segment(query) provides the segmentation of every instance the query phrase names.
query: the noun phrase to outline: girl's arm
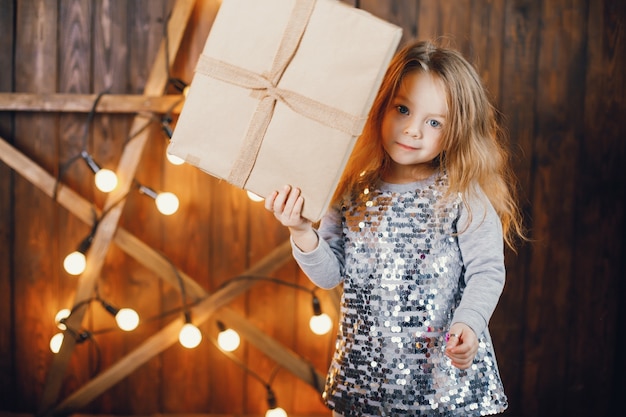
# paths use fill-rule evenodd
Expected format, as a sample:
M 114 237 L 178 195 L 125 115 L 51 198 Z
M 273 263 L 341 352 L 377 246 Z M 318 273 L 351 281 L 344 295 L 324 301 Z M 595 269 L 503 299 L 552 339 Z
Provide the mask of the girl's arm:
M 504 252 L 502 226 L 499 217 L 485 195 L 479 190 L 478 195 L 468 200 L 473 217 L 469 219 L 467 210 L 463 209 L 458 224 L 459 235 L 458 240 L 465 268 L 465 281 L 466 285 L 461 301 L 454 314 L 453 323 L 461 322 L 467 325 L 479 336 L 483 333 L 497 304 L 504 287 L 505 279 Z
M 286 186 L 280 191 L 274 191 L 265 200 L 266 209 L 273 212 L 276 218 L 290 230 L 293 255 L 301 268 L 314 284 L 322 288 L 332 288 L 340 283 L 343 267 L 343 242 L 341 238 L 341 230 L 340 219 L 337 212 L 332 209 L 322 220 L 319 233 L 313 227 L 311 222 L 301 216 L 304 201 L 299 189 Z

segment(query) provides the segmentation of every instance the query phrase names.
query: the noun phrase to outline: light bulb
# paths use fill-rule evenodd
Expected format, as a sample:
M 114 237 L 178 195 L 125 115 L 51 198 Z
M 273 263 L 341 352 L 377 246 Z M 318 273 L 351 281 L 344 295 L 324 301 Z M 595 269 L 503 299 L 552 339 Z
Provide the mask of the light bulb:
M 130 331 L 135 330 L 139 323 L 139 317 L 137 313 L 133 309 L 127 308 L 123 308 L 115 315 L 115 319 L 117 323 L 119 328 L 125 331 Z
M 219 347 L 223 350 L 227 352 L 231 352 L 237 349 L 240 344 L 240 337 L 236 331 L 232 329 L 228 329 L 221 331 L 218 335 L 218 339 L 217 339 Z
M 170 215 L 174 213 L 178 210 L 179 205 L 179 201 L 176 195 L 172 193 L 168 192 L 163 192 L 158 194 L 155 200 L 158 209 L 162 214 L 166 215 Z
M 286 412 L 283 408 L 279 407 L 275 407 L 275 408 L 268 409 L 266 413 L 265 412 L 265 417 L 287 417 L 287 413 Z
M 312 316 L 309 323 L 310 327 L 313 332 L 318 335 L 322 335 L 327 333 L 331 330 L 332 326 L 332 320 L 327 314 L 323 313 L 321 314 Z
M 61 321 L 65 319 L 66 319 L 70 316 L 71 312 L 69 309 L 61 309 L 55 316 L 55 322 L 58 328 L 64 330 L 68 327 Z
M 250 191 L 247 191 L 248 198 L 253 201 L 258 202 L 263 201 L 264 199 L 264 198 Z
M 72 275 L 79 275 L 85 271 L 86 265 L 86 258 L 84 254 L 79 251 L 74 251 L 65 257 L 63 264 L 64 268 L 66 272 Z
M 166 157 L 169 162 L 174 165 L 182 165 L 185 161 L 185 160 L 175 155 L 169 154 L 171 153 L 166 152 Z
M 187 348 L 193 348 L 197 347 L 200 343 L 202 339 L 202 335 L 199 329 L 191 323 L 186 323 L 181 329 L 179 335 L 179 341 L 181 345 Z
M 51 339 L 49 345 L 51 351 L 55 354 L 59 352 L 64 338 L 64 334 L 62 333 L 56 333 Z
M 95 179 L 96 187 L 103 192 L 110 192 L 116 188 L 118 182 L 117 175 L 112 171 L 108 169 L 100 169 L 95 175 Z

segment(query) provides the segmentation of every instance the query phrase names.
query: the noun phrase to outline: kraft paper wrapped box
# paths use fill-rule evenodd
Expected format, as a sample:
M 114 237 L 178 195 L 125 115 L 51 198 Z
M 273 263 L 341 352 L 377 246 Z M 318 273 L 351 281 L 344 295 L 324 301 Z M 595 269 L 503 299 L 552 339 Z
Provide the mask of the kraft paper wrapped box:
M 197 65 L 186 100 L 175 128 L 168 152 L 212 175 L 263 197 L 287 184 L 301 188 L 304 199 L 303 216 L 313 221 L 319 220 L 325 212 L 357 138 L 360 134 L 387 67 L 400 41 L 401 29 L 368 13 L 333 0 L 223 0 Z

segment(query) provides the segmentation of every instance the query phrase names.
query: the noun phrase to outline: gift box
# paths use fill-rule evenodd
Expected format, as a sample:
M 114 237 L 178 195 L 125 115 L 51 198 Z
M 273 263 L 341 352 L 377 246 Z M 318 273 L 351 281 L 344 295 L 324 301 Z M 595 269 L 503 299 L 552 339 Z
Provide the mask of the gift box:
M 387 67 L 400 41 L 401 29 L 368 13 L 333 0 L 223 0 L 200 57 L 182 110 L 174 130 L 168 152 L 212 175 L 263 197 L 287 184 L 301 189 L 304 200 L 303 216 L 313 221 L 319 220 L 326 210 L 356 140 L 359 135 Z

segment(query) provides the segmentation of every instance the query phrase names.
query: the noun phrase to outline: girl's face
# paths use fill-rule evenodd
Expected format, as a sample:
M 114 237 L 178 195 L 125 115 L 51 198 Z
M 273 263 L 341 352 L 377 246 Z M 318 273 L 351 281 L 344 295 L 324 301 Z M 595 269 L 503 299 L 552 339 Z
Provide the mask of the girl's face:
M 382 127 L 382 143 L 391 160 L 391 167 L 385 174 L 384 180 L 395 183 L 407 183 L 426 178 L 432 174 L 436 169 L 431 162 L 442 152 L 442 131 L 446 122 L 447 108 L 445 90 L 441 81 L 426 72 L 415 71 L 405 75 L 396 95 L 393 99 L 383 118 Z

